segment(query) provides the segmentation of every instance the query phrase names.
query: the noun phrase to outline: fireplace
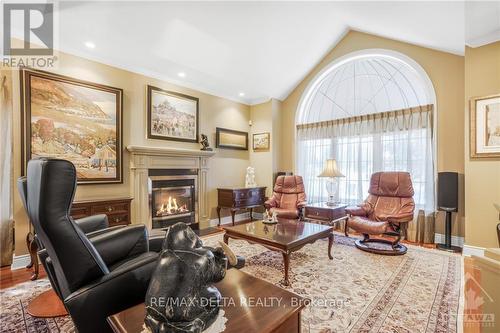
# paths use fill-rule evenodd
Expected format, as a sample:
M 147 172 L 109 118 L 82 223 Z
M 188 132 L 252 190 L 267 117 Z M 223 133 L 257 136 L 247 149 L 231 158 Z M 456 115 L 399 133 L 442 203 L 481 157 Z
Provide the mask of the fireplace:
M 197 170 L 187 169 L 154 169 L 148 171 L 148 184 L 150 207 L 150 216 L 152 229 L 165 228 L 178 222 L 182 222 L 187 224 L 194 229 L 198 229 L 198 224 L 197 175 Z

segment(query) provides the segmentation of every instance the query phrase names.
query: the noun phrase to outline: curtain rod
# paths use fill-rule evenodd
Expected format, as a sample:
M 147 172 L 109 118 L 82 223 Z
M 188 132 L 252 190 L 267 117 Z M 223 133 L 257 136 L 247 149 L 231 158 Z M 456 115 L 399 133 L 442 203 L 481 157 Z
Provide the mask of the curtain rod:
M 364 115 L 338 119 L 318 122 L 312 123 L 300 124 L 296 125 L 296 129 L 301 129 L 318 127 L 335 125 L 341 123 L 347 123 L 366 120 L 383 118 L 391 116 L 396 116 L 400 115 L 416 113 L 425 112 L 429 112 L 433 111 L 433 104 L 428 104 L 415 107 L 408 108 L 382 112 L 378 113 Z

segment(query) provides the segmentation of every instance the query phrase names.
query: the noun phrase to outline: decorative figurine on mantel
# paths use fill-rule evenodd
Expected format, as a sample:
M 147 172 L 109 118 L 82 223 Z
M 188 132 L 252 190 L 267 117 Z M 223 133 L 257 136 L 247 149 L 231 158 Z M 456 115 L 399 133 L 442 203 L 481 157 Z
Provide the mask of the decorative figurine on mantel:
M 245 187 L 247 188 L 256 187 L 257 185 L 257 184 L 255 180 L 255 170 L 253 167 L 249 166 L 247 169 L 245 180 Z
M 212 284 L 222 280 L 226 274 L 227 259 L 221 247 L 213 248 L 205 246 L 192 229 L 183 223 L 179 222 L 167 229 L 160 256 L 157 262 L 157 266 L 153 273 L 145 298 L 146 308 L 145 326 L 153 333 L 183 333 L 188 332 L 199 333 L 205 331 L 216 321 L 225 320 L 224 316 L 220 319 L 219 312 L 221 301 L 221 294 Z
M 214 150 L 209 146 L 208 138 L 205 134 L 201 134 L 201 139 L 200 143 L 202 146 L 201 150 L 204 151 L 210 151 Z

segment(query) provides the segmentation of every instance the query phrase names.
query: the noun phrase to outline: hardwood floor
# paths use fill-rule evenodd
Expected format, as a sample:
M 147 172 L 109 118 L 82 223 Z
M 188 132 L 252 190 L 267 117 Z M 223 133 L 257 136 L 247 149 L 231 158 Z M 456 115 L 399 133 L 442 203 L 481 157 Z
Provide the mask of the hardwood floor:
M 20 269 L 13 271 L 7 266 L 0 269 L 0 290 L 3 289 L 12 287 L 23 282 L 29 281 L 32 274 L 32 269 Z M 472 276 L 476 281 L 480 281 L 480 271 L 474 266 L 472 258 L 468 257 L 464 257 L 464 272 L 465 276 Z M 479 325 L 469 324 L 464 324 L 464 333 L 481 333 L 481 329 Z M 464 307 L 464 315 L 479 314 L 481 313 L 481 308 L 473 310 L 469 310 L 466 297 Z M 477 292 L 480 292 L 478 284 L 466 284 L 465 289 L 469 290 L 468 288 Z M 42 266 L 40 266 L 40 278 L 45 278 L 46 274 Z M 422 246 L 429 248 L 433 248 L 436 246 L 432 244 L 425 244 Z M 241 224 L 249 222 L 248 220 L 244 221 L 236 222 L 236 224 Z M 419 245 L 411 242 L 405 241 L 406 244 Z
M 8 265 L 4 267 L 0 268 L 0 290 L 2 289 L 9 288 L 18 284 L 25 282 L 30 281 L 30 279 L 33 274 L 33 269 L 29 269 L 23 268 L 12 271 Z M 44 278 L 47 276 L 42 266 L 40 264 L 40 269 L 39 278 Z

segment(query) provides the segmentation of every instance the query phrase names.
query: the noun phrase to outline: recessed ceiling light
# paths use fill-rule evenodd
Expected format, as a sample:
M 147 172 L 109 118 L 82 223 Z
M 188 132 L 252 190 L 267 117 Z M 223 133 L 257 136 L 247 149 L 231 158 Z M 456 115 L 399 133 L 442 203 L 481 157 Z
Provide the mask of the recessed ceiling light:
M 86 47 L 91 48 L 89 49 L 94 49 L 96 46 L 93 42 L 89 41 L 88 41 L 84 43 Z
M 245 93 L 244 92 L 240 92 L 239 95 L 241 97 L 245 96 Z
M 183 72 L 179 72 L 178 75 L 179 77 L 183 78 L 187 75 Z

